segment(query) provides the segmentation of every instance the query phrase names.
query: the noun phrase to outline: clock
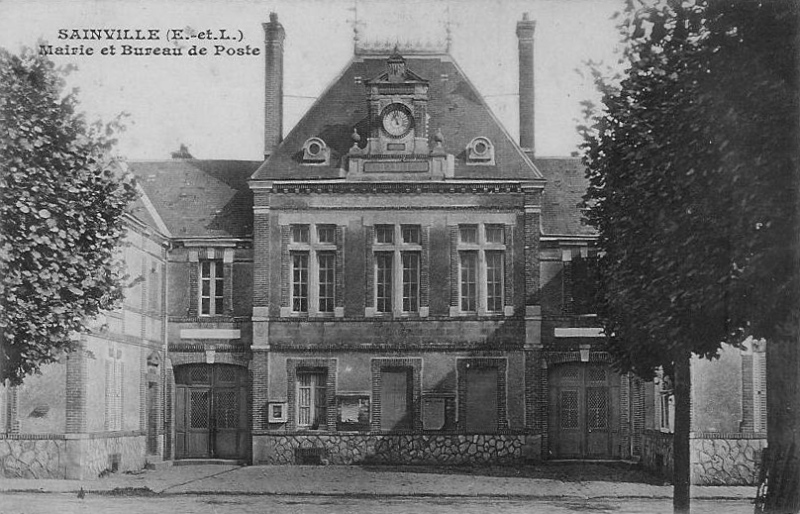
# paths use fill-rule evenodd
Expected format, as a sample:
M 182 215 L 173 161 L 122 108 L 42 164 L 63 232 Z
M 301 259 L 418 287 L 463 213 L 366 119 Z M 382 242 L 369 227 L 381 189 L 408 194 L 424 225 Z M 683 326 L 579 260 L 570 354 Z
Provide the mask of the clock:
M 411 129 L 413 123 L 413 119 L 410 110 L 405 105 L 398 103 L 393 103 L 386 107 L 381 115 L 381 120 L 383 129 L 390 137 L 399 138 L 405 136 Z

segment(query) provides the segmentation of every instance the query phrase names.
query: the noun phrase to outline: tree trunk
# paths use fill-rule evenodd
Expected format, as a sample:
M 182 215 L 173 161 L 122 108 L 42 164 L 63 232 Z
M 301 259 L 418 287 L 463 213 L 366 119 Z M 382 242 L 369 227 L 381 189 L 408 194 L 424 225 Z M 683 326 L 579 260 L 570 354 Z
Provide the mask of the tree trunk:
M 795 169 L 791 186 L 794 194 L 792 264 L 791 270 L 794 290 L 790 298 L 794 298 L 790 318 L 778 331 L 778 336 L 767 342 L 767 449 L 762 457 L 761 481 L 756 502 L 756 512 L 775 514 L 796 513 L 800 511 L 800 382 L 800 305 L 800 197 L 800 169 Z M 795 84 L 800 83 L 800 32 L 797 32 L 793 47 L 796 75 Z M 800 112 L 795 112 L 794 138 L 800 146 Z M 800 159 L 796 153 L 796 164 Z
M 800 508 L 800 455 L 798 449 L 800 426 L 798 419 L 800 400 L 798 393 L 798 348 L 797 340 L 789 337 L 782 337 L 778 340 L 767 342 L 767 354 L 768 450 L 761 464 L 767 471 L 761 486 L 766 488 L 766 496 L 757 503 L 757 511 L 777 514 L 796 513 Z
M 689 514 L 690 510 L 690 442 L 689 438 L 691 421 L 691 376 L 690 363 L 691 353 L 686 352 L 678 355 L 674 365 L 674 389 L 675 407 L 673 445 L 673 508 L 675 514 Z

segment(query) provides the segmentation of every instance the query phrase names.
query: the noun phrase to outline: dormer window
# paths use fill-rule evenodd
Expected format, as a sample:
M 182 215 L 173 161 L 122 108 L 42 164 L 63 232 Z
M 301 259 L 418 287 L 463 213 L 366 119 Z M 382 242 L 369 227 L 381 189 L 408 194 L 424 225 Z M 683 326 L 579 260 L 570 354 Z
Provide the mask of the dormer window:
M 311 165 L 327 165 L 330 161 L 330 150 L 326 143 L 321 139 L 317 137 L 311 137 L 303 144 L 303 163 Z
M 491 141 L 485 137 L 476 137 L 466 146 L 466 159 L 468 165 L 494 165 L 495 163 L 494 147 Z

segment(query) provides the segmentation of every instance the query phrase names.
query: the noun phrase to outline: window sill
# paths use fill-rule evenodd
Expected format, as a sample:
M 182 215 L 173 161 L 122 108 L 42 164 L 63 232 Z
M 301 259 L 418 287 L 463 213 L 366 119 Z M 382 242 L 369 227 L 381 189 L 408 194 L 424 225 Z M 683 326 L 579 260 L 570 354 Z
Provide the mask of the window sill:
M 450 317 L 462 317 L 485 318 L 490 318 L 494 319 L 499 318 L 510 317 L 514 315 L 514 306 L 505 306 L 503 311 L 488 311 L 484 310 L 472 311 L 461 311 L 458 307 L 452 306 L 450 308 Z
M 365 318 L 382 319 L 418 319 L 427 318 L 429 314 L 429 307 L 420 307 L 419 311 L 415 312 L 376 312 L 373 307 L 366 307 L 364 314 Z
M 344 307 L 335 307 L 334 312 L 298 312 L 292 311 L 287 307 L 281 307 L 280 312 L 280 317 L 283 318 L 308 319 L 325 319 L 344 318 Z

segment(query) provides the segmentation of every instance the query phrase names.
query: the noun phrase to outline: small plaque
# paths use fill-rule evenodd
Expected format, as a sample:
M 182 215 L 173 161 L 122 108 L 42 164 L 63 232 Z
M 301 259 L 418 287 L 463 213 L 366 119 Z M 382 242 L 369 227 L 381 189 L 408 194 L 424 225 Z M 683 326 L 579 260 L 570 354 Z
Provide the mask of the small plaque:
M 405 144 L 401 143 L 388 143 L 387 146 L 387 150 L 392 151 L 405 151 Z
M 425 398 L 423 401 L 423 410 L 422 414 L 424 430 L 440 430 L 444 427 L 445 421 L 445 398 Z
M 285 423 L 287 420 L 287 403 L 268 403 L 268 422 L 273 423 Z
M 364 172 L 369 173 L 424 173 L 429 171 L 429 161 L 386 161 L 384 162 L 364 162 Z
M 370 402 L 368 396 L 339 396 L 337 399 L 338 423 L 338 429 L 343 430 L 368 430 L 370 417 Z

